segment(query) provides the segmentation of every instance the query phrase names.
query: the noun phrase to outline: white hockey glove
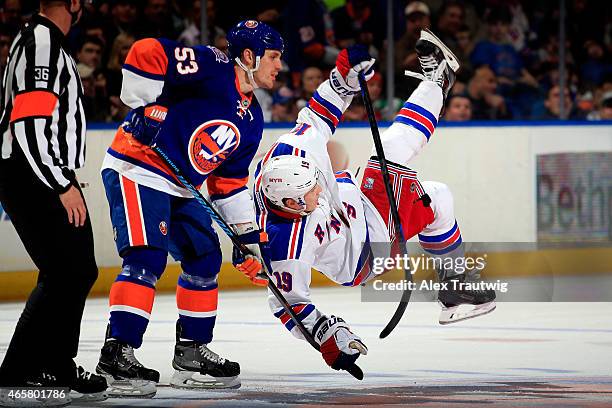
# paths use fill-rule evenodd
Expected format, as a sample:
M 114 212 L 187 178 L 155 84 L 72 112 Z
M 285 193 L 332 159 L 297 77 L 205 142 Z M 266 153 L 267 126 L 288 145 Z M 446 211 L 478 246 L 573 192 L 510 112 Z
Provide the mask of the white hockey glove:
M 330 74 L 330 83 L 332 87 L 340 96 L 345 97 L 354 95 L 360 92 L 360 86 L 358 78 L 359 73 L 363 72 L 366 82 L 373 77 L 374 71 L 373 66 L 376 60 L 369 55 L 367 47 L 363 45 L 356 45 L 341 51 L 336 60 L 336 67 L 333 68 Z
M 361 354 L 366 355 L 368 350 L 361 338 L 352 333 L 349 327 L 343 319 L 332 315 L 329 317 L 322 317 L 315 325 L 313 332 L 315 339 L 320 346 L 320 350 L 325 361 L 330 367 L 336 370 L 345 370 L 352 366 Z

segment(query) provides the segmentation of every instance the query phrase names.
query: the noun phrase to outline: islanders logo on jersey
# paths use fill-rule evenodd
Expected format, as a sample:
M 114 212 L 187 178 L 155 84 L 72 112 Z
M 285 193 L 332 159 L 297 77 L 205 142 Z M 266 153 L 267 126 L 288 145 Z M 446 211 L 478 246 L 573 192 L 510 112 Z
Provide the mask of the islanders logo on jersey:
M 235 124 L 225 120 L 211 120 L 199 126 L 191 135 L 188 146 L 188 153 L 191 164 L 197 172 L 203 175 L 207 175 L 217 167 L 239 146 L 240 140 L 240 133 Z

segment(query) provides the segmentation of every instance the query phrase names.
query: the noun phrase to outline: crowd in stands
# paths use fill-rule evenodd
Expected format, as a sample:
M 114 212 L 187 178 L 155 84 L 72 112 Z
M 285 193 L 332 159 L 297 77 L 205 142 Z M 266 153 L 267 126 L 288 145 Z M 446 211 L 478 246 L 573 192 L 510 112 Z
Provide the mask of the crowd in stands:
M 559 2 L 543 0 L 465 0 L 393 1 L 394 42 L 388 44 L 386 1 L 368 0 L 206 0 L 208 44 L 227 51 L 226 31 L 238 21 L 251 17 L 266 22 L 282 33 L 287 43 L 283 70 L 273 91 L 256 90 L 267 122 L 292 122 L 333 66 L 336 56 L 341 49 L 356 43 L 366 44 L 377 59 L 377 74 L 368 84 L 377 118 L 382 120 L 391 118 L 418 83 L 402 74 L 406 70 L 420 70 L 414 48 L 422 28 L 429 28 L 451 48 L 462 63 L 452 95 L 446 100 L 445 121 L 485 120 L 555 120 L 561 118 L 560 101 L 563 97 L 566 119 L 612 120 L 612 9 L 595 0 L 566 0 L 565 89 L 559 88 Z M 74 54 L 83 83 L 88 122 L 119 122 L 129 110 L 119 99 L 121 87 L 121 67 L 131 45 L 142 37 L 163 37 L 177 40 L 188 46 L 200 45 L 201 0 L 95 0 L 67 40 L 67 45 Z M 37 0 L 5 0 L 0 9 L 0 72 L 4 71 L 10 45 L 19 28 L 36 10 Z M 393 48 L 394 98 L 389 106 L 386 94 L 387 54 Z M 356 98 L 342 120 L 349 121 L 368 120 L 360 98 Z

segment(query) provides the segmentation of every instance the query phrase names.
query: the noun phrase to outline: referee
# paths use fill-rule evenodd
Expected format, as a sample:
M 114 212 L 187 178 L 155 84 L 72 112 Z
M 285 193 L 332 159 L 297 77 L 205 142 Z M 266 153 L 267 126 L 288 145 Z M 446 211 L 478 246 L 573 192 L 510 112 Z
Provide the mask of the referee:
M 0 170 L 0 202 L 9 216 L 24 246 L 39 270 L 38 281 L 26 304 L 0 368 L 0 386 L 55 386 L 68 387 L 90 398 L 104 398 L 106 383 L 103 377 L 91 374 L 76 365 L 73 359 L 77 354 L 81 320 L 86 298 L 97 277 L 92 228 L 84 199 L 73 170 L 84 165 L 86 124 L 82 101 L 83 92 L 76 64 L 64 47 L 64 37 L 81 16 L 85 0 L 41 0 L 39 13 L 25 26 L 12 43 L 2 83 L 0 130 L 1 149 Z

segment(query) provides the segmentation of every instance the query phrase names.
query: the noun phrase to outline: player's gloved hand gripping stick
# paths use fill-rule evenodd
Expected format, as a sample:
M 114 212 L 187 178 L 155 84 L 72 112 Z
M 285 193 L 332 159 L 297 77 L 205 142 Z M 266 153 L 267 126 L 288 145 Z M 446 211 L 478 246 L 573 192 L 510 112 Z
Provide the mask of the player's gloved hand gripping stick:
M 361 91 L 367 113 L 377 155 L 380 165 L 387 196 L 390 206 L 390 210 L 396 231 L 396 237 L 399 241 L 399 247 L 402 255 L 406 254 L 406 242 L 403 235 L 402 228 L 398 211 L 391 185 L 388 169 L 379 131 L 375 117 L 365 77 L 360 73 L 358 78 L 360 83 Z M 394 314 L 389 322 L 379 335 L 380 339 L 387 337 L 400 321 L 407 307 L 411 294 L 410 285 L 407 285 L 403 293 L 399 304 Z M 404 269 L 406 282 L 412 282 L 412 274 L 409 268 Z
M 212 205 L 195 187 L 182 173 L 181 171 L 159 147 L 154 144 L 150 147 L 173 172 L 176 177 L 203 207 L 210 216 L 230 238 L 233 244 L 245 257 L 254 255 L 250 249 L 241 241 L 238 235 L 225 221 Z M 268 278 L 268 287 L 272 292 L 276 298 L 282 305 L 284 310 L 292 319 L 304 337 L 310 344 L 314 348 L 320 352 L 321 348 L 312 335 L 298 318 L 290 305 L 276 286 L 271 278 L 271 269 L 269 258 L 264 255 L 264 263 L 263 268 Z M 363 380 L 363 372 L 354 362 L 346 371 L 359 380 Z

